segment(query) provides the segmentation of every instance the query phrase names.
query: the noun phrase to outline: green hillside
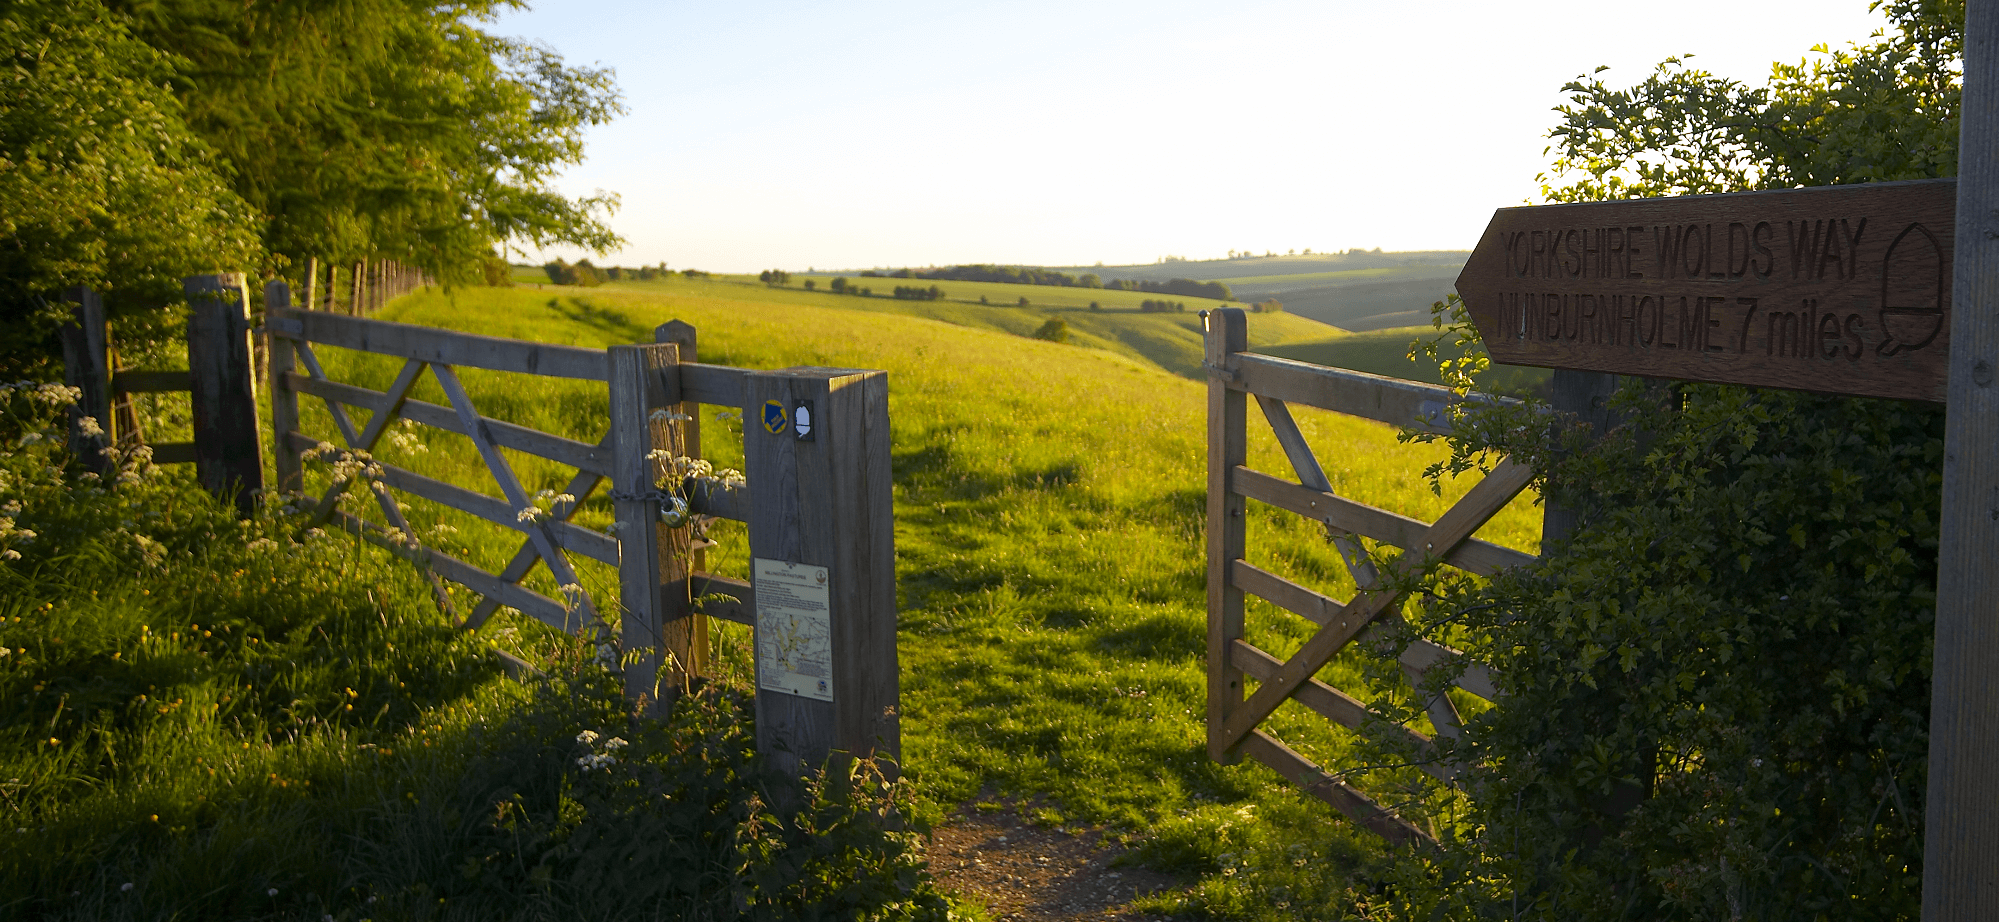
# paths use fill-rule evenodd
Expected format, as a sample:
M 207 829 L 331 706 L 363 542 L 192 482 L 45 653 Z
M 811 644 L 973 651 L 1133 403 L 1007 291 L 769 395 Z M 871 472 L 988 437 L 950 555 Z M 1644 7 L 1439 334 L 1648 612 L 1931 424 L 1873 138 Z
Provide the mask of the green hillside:
M 1010 336 L 977 308 L 960 305 L 908 305 L 716 282 L 608 286 L 591 290 L 473 289 L 413 296 L 385 312 L 385 319 L 594 346 L 649 340 L 652 326 L 676 317 L 698 326 L 702 361 L 757 368 L 811 365 L 884 368 L 890 373 L 907 770 L 923 793 L 941 808 L 978 796 L 1028 799 L 1043 822 L 1106 823 L 1163 863 L 1210 875 L 1203 887 L 1228 889 L 1215 855 L 1228 844 L 1283 849 L 1307 841 L 1333 874 L 1380 846 L 1259 766 L 1214 766 L 1202 754 L 1204 386 L 1129 354 Z M 1301 425 L 1341 493 L 1406 514 L 1433 520 L 1470 484 L 1458 482 L 1436 497 L 1417 474 L 1441 449 L 1400 443 L 1389 425 L 1302 409 Z M 476 401 L 494 415 L 591 440 L 601 435 L 602 385 L 465 372 Z M 1321 530 L 1295 516 L 1255 507 L 1249 558 L 1258 565 L 1341 596 L 1354 588 Z M 388 459 L 455 482 L 482 483 L 480 464 L 458 436 L 423 431 L 427 453 L 386 452 Z M 471 559 L 492 567 L 512 552 L 519 538 L 416 500 L 413 520 L 455 525 Z M 1278 732 L 1317 760 L 1339 762 L 1349 739 L 1295 704 L 1276 716 Z M 1304 640 L 1307 624 L 1259 601 L 1249 609 L 1254 639 L 1283 656 Z M 1526 495 L 1484 531 L 1483 536 L 1525 550 L 1538 541 L 1539 515 Z M 718 658 L 739 682 L 749 680 L 746 639 L 734 625 L 715 626 Z M 704 423 L 717 464 L 740 462 L 739 424 L 710 416 Z M 718 526 L 714 570 L 740 576 L 746 567 L 742 530 Z M 1267 428 L 1252 418 L 1251 465 L 1282 472 L 1286 464 Z M 397 362 L 328 360 L 377 388 L 389 382 Z M 504 643 L 524 643 L 542 629 L 519 617 L 490 629 Z M 522 458 L 523 477 L 534 487 L 560 483 L 563 471 Z M 1323 674 L 1358 691 L 1357 648 Z M 581 581 L 594 591 L 611 591 L 614 573 L 586 562 Z M 585 506 L 582 523 L 602 527 L 609 511 L 600 497 Z M 965 312 L 949 320 L 900 312 L 924 307 Z M 1229 832 L 1255 811 L 1256 831 Z
M 1469 253 L 1461 251 L 1372 252 L 1352 251 L 1346 253 L 1235 258 L 1219 260 L 1172 260 L 1142 265 L 1057 267 L 1053 270 L 1076 276 L 1093 273 L 1106 282 L 1123 279 L 1159 282 L 1180 278 L 1228 283 L 1235 302 L 1252 303 L 1274 298 L 1284 303 L 1286 312 L 1349 330 L 1378 330 L 1426 322 L 1430 305 L 1448 295 Z M 1025 291 L 1036 304 L 1082 305 L 1101 296 L 1092 290 L 1026 285 L 996 285 L 989 288 L 966 289 L 968 296 L 986 295 L 997 303 L 1011 303 Z M 823 280 L 839 273 L 854 279 L 856 272 L 810 274 Z M 886 282 L 890 289 L 896 284 L 930 284 L 916 280 Z M 795 272 L 794 281 L 807 276 Z
M 1362 269 L 1391 268 L 1415 265 L 1462 266 L 1469 251 L 1430 251 L 1372 252 L 1356 250 L 1342 253 L 1326 254 L 1255 256 L 1210 260 L 1169 260 L 1149 264 L 1081 267 L 1062 267 L 1058 270 L 1071 273 L 1093 272 L 1104 279 L 1125 278 L 1155 280 L 1186 278 L 1201 280 L 1222 280 L 1245 277 L 1306 275 Z
M 713 298 L 826 308 L 857 313 L 921 317 L 959 326 L 1030 337 L 1053 317 L 1066 322 L 1071 344 L 1103 351 L 1189 377 L 1199 372 L 1202 351 L 1199 311 L 1234 303 L 1176 296 L 1169 299 L 1188 306 L 1183 313 L 1149 313 L 1139 310 L 1144 301 L 1168 296 L 1138 292 L 979 282 L 933 282 L 925 280 L 848 277 L 856 284 L 872 288 L 874 296 L 836 295 L 825 290 L 829 276 L 793 276 L 790 286 L 770 287 L 749 276 L 723 276 L 692 280 L 677 275 L 659 280 L 610 282 L 587 291 L 678 298 Z M 1337 337 L 1342 331 L 1305 317 L 1282 314 L 1251 314 L 1249 329 L 1250 343 L 1257 348 Z M 928 288 L 935 284 L 945 297 L 935 301 L 900 300 L 889 296 L 897 285 Z M 547 284 L 544 275 L 541 291 L 577 292 L 585 290 Z M 819 290 L 804 290 L 805 278 L 812 278 Z M 1017 306 L 1020 297 L 1031 299 L 1027 308 Z

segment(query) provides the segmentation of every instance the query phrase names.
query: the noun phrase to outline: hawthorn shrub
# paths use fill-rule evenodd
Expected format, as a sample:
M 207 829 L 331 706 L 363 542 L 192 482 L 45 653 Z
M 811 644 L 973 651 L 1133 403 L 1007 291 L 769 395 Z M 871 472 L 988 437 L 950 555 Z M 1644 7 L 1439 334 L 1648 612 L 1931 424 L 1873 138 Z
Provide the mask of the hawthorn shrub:
M 1468 763 L 1460 797 L 1434 795 L 1456 878 L 1486 878 L 1485 898 L 1570 918 L 1897 918 L 1915 916 L 1919 899 L 1943 421 L 1938 408 L 1707 385 L 1657 389 L 1633 384 L 1620 395 L 1627 423 L 1609 438 L 1576 451 L 1548 450 L 1580 439 L 1533 425 L 1524 409 L 1493 413 L 1458 444 L 1462 463 L 1480 449 L 1505 452 L 1547 470 L 1545 495 L 1588 511 L 1574 539 L 1538 564 L 1482 582 L 1438 576 L 1408 632 L 1447 639 L 1492 673 L 1505 701 L 1468 719 L 1463 740 L 1441 748 Z M 1378 702 L 1385 715 L 1410 720 L 1432 689 L 1420 688 Z

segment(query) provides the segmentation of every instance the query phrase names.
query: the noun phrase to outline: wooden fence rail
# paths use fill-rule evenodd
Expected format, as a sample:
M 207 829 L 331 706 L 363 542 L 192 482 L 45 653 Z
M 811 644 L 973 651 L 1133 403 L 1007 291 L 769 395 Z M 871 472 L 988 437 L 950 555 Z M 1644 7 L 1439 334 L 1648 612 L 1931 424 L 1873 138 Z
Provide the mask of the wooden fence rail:
M 1435 523 L 1427 523 L 1338 496 L 1291 415 L 1290 404 L 1301 404 L 1426 431 L 1444 431 L 1449 409 L 1458 397 L 1445 388 L 1247 353 L 1245 317 L 1239 309 L 1207 312 L 1205 365 L 1208 375 L 1208 753 L 1216 762 L 1233 763 L 1248 754 L 1381 836 L 1395 842 L 1428 840 L 1427 833 L 1269 734 L 1261 726 L 1286 700 L 1294 700 L 1333 722 L 1358 731 L 1371 716 L 1364 702 L 1314 677 L 1336 654 L 1398 616 L 1402 595 L 1391 587 L 1398 578 L 1438 561 L 1483 576 L 1529 562 L 1532 556 L 1470 537 L 1528 486 L 1530 470 L 1504 460 Z M 1246 501 L 1252 499 L 1313 519 L 1326 530 L 1361 591 L 1344 603 L 1246 562 Z M 1245 639 L 1245 595 L 1255 595 L 1316 625 L 1317 630 L 1293 655 L 1282 661 Z M 1247 467 L 1248 404 L 1253 396 L 1292 468 L 1291 481 Z M 1419 638 L 1401 650 L 1397 662 L 1414 684 L 1458 655 L 1448 647 Z M 1455 706 L 1441 693 L 1424 705 L 1436 733 L 1456 737 L 1461 722 Z M 1453 686 L 1492 701 L 1499 695 L 1485 671 L 1467 666 Z M 1362 536 L 1402 550 L 1384 575 L 1357 538 Z M 1421 752 L 1432 739 L 1405 726 L 1387 730 Z M 1456 765 L 1426 759 L 1419 767 L 1446 781 L 1457 773 Z M 1246 696 L 1245 677 L 1258 683 Z

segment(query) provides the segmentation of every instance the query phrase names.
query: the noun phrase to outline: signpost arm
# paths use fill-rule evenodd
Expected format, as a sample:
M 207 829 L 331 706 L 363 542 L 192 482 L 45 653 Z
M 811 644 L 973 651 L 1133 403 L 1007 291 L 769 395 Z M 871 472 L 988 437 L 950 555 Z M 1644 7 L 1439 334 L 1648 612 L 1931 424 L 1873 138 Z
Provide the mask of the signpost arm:
M 2000 318 L 1996 318 L 1996 240 L 2000 240 L 1996 146 L 1996 31 L 2000 26 L 1995 0 L 1969 0 L 1966 6 L 1964 67 L 1947 392 L 1947 417 L 1934 648 L 1922 917 L 1927 922 L 1984 922 L 2000 916 L 2000 816 L 1995 787 L 2000 784 L 2000 736 L 1996 736 L 1996 671 L 2000 669 L 2000 596 L 1996 596 L 1996 563 L 2000 563 L 2000 488 L 1996 488 L 1996 413 L 1996 369 L 2000 369 Z

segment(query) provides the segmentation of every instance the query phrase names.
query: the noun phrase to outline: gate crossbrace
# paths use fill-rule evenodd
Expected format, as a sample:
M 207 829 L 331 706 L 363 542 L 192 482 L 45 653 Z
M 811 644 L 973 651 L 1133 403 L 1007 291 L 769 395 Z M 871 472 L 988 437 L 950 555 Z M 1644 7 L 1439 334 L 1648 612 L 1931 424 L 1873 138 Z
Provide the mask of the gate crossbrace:
M 606 478 L 589 471 L 580 471 L 561 492 L 573 496 L 575 500 L 558 508 L 552 506 L 551 512 L 558 520 L 567 521 Z M 540 556 L 532 539 L 526 539 L 498 576 L 507 583 L 517 583 L 526 577 Z M 503 604 L 497 599 L 489 596 L 481 601 L 467 617 L 461 628 L 476 631 Z M 609 445 L 611 437 L 607 434 L 596 446 L 601 449 Z
M 466 434 L 473 442 L 505 497 L 518 510 L 532 509 L 532 503 L 505 458 L 499 452 L 465 389 L 449 366 L 434 365 L 432 371 L 458 415 Z M 560 550 L 554 536 L 542 521 L 538 519 L 523 523 L 530 540 L 558 582 L 558 591 L 565 595 L 565 612 L 575 611 L 583 615 L 584 625 L 595 625 L 597 634 L 604 634 L 603 627 L 587 594 L 582 591 L 574 570 Z M 565 629 L 574 635 L 579 630 L 566 624 Z
M 395 419 L 422 372 L 428 366 L 444 390 L 459 420 L 510 504 L 517 510 L 531 508 L 531 502 L 503 456 L 499 455 L 475 407 L 451 368 L 412 358 L 407 361 L 373 413 L 366 430 L 358 432 L 342 404 L 331 398 L 322 398 L 350 449 L 371 452 Z M 546 527 L 539 521 L 526 524 L 528 539 L 500 579 L 510 585 L 519 583 L 538 557 L 546 562 L 566 597 L 564 630 L 574 635 L 580 626 L 570 622 L 570 611 L 580 611 L 587 625 L 597 620 L 588 596 L 580 591 L 576 575 Z M 370 484 L 386 518 L 414 548 L 422 542 L 382 485 Z M 316 527 L 336 516 L 338 499 L 353 483 L 351 476 L 331 484 L 314 509 L 307 527 Z M 566 520 L 603 477 L 581 470 L 564 492 L 578 497 L 557 515 Z M 489 594 L 461 626 L 470 629 L 480 626 L 503 602 Z M 297 351 L 311 378 L 329 381 L 308 342 L 296 341 Z M 455 610 L 441 580 L 430 567 L 423 569 L 441 608 L 450 616 Z M 412 557 L 412 561 L 423 562 L 428 558 Z
M 1226 750 L 1236 750 L 1252 730 L 1270 715 L 1366 627 L 1391 610 L 1402 594 L 1385 587 L 1365 591 L 1349 604 L 1341 617 L 1318 630 L 1274 675 L 1228 715 L 1220 729 L 1220 746 Z M 1390 564 L 1400 575 L 1420 566 L 1423 559 L 1446 556 L 1516 497 L 1532 480 L 1533 469 L 1505 459 L 1426 531 L 1423 550 L 1409 549 Z
M 1334 489 L 1284 401 L 1275 397 L 1257 394 L 1256 399 L 1294 470 L 1301 485 L 1331 495 Z M 1329 523 L 1324 523 L 1329 538 L 1342 556 L 1357 587 L 1364 590 L 1376 590 L 1382 586 L 1380 574 L 1354 534 Z M 1462 735 L 1462 717 L 1444 690 L 1440 690 L 1423 705 L 1437 732 L 1455 739 Z M 1404 664 L 1404 670 L 1414 686 L 1420 684 L 1427 671 Z
M 324 401 L 350 449 L 371 452 L 393 420 L 400 415 L 400 409 L 425 366 L 421 360 L 409 359 L 372 414 L 366 431 L 359 434 L 344 407 L 331 398 Z M 371 484 L 371 489 L 386 520 L 414 546 L 420 543 L 420 539 L 395 502 L 379 484 Z M 352 478 L 342 478 L 327 489 L 308 520 L 308 528 L 324 524 L 332 516 L 340 497 L 350 486 Z M 423 574 L 437 604 L 448 616 L 455 613 L 455 608 L 442 581 L 432 569 L 425 566 Z M 327 379 L 309 343 L 297 340 L 294 345 L 312 377 L 321 380 Z

